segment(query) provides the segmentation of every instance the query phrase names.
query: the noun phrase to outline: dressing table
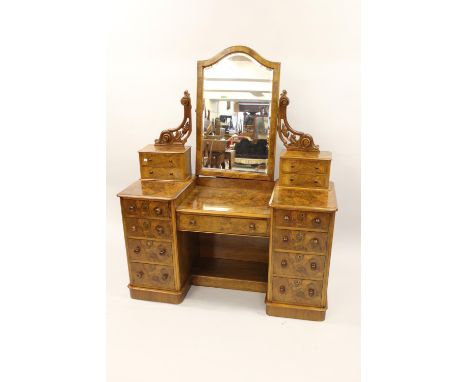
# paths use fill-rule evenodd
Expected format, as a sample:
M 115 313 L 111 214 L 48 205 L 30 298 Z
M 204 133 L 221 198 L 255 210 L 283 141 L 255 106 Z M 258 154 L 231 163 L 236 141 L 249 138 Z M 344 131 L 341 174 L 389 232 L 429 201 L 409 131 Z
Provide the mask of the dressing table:
M 279 94 L 280 63 L 266 60 L 249 47 L 235 46 L 224 50 L 210 59 L 198 62 L 196 121 L 196 170 L 193 176 L 191 168 L 191 147 L 184 145 L 192 132 L 191 95 L 186 91 L 181 101 L 185 111 L 182 123 L 176 128 L 162 131 L 157 140 L 139 151 L 141 178 L 118 194 L 120 198 L 130 282 L 129 286 L 131 298 L 177 304 L 183 301 L 191 285 L 195 285 L 265 293 L 266 313 L 275 316 L 312 320 L 324 320 L 327 307 L 327 290 L 335 214 L 337 207 L 333 182 L 329 181 L 331 153 L 320 151 L 311 136 L 296 130 L 289 125 L 286 114 L 289 101 L 286 91 Z M 277 134 L 286 148 L 280 155 L 279 179 L 274 181 L 275 151 Z M 216 143 L 217 151 L 211 152 L 206 142 Z M 227 122 L 221 127 L 220 116 Z M 223 134 L 216 134 L 215 124 Z

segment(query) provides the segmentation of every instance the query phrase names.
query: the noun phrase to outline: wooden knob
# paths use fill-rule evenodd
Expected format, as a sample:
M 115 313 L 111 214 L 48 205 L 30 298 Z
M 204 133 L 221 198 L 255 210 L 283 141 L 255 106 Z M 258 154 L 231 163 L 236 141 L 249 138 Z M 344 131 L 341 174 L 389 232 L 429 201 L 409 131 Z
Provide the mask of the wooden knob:
M 148 247 L 152 246 L 153 244 L 153 242 L 151 241 L 147 241 L 146 244 Z
M 139 253 L 141 250 L 140 246 L 138 246 L 134 248 L 134 253 Z
M 162 274 L 162 278 L 165 282 L 168 278 L 170 276 L 166 273 L 163 273 L 165 274 Z
M 313 238 L 312 241 L 314 245 L 317 245 L 319 242 L 320 241 L 316 238 Z
M 284 221 L 289 221 L 290 220 L 290 216 L 288 215 L 284 215 L 284 219 L 283 217 Z
M 135 232 L 137 229 L 135 225 L 131 226 L 131 231 Z
M 314 223 L 318 225 L 321 223 L 321 219 L 317 217 L 314 219 Z
M 154 172 L 155 171 L 151 170 L 150 169 L 149 174 L 153 174 Z
M 283 294 L 286 292 L 286 287 L 283 285 L 281 285 L 279 289 L 279 291 L 282 295 Z
M 250 229 L 255 230 L 256 226 L 255 223 L 250 223 L 249 226 Z
M 287 267 L 287 260 L 283 259 L 281 262 L 281 266 L 284 268 Z
M 159 207 L 155 207 L 157 208 L 154 208 L 154 211 L 156 215 L 161 215 L 162 211 L 163 210 Z
M 315 295 L 315 290 L 313 288 L 309 288 L 308 293 L 310 297 L 311 297 Z
M 130 205 L 129 208 L 130 211 L 133 211 L 137 208 L 133 205 Z
M 163 256 L 166 254 L 166 249 L 161 249 L 159 253 L 162 257 Z
M 152 160 L 152 159 L 150 156 L 149 158 L 145 158 L 145 159 L 147 162 L 151 162 Z
M 310 266 L 312 270 L 316 270 L 317 269 L 317 265 L 316 262 L 312 262 L 311 261 Z
M 173 172 L 170 172 L 169 175 L 172 176 L 174 175 Z
M 159 225 L 156 227 L 156 231 L 160 234 L 162 234 L 164 231 L 163 227 Z
M 283 242 L 287 242 L 289 239 L 287 235 L 284 235 L 282 239 L 283 239 Z
M 196 221 L 194 219 L 190 219 L 189 222 L 190 225 L 195 225 L 196 223 Z
M 136 273 L 136 277 L 141 279 L 143 276 L 145 274 L 141 271 L 140 271 Z

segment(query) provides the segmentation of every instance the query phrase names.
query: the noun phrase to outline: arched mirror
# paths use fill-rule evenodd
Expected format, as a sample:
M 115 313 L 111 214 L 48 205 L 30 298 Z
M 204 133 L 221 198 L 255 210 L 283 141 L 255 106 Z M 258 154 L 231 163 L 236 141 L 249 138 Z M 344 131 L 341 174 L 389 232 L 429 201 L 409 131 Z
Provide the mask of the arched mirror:
M 234 46 L 224 50 L 209 60 L 198 61 L 197 96 L 197 145 L 196 174 L 236 178 L 273 180 L 274 171 L 280 67 L 280 63 L 268 61 L 250 48 L 242 46 Z

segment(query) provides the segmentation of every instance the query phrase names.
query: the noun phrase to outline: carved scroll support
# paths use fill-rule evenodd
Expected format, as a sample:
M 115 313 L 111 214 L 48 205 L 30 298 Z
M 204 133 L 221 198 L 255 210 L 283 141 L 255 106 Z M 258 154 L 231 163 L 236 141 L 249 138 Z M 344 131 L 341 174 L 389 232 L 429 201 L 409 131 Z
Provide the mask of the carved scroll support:
M 182 122 L 177 128 L 164 130 L 161 133 L 159 139 L 156 139 L 154 144 L 159 146 L 160 145 L 181 145 L 183 146 L 189 137 L 192 131 L 191 104 L 191 100 L 189 92 L 186 90 L 180 102 L 184 107 L 184 117 Z
M 309 134 L 304 133 L 296 130 L 291 127 L 288 122 L 286 113 L 286 109 L 289 104 L 289 99 L 286 90 L 283 90 L 280 96 L 278 113 L 279 125 L 278 133 L 280 138 L 285 146 L 288 150 L 299 151 L 312 151 L 319 152 L 319 146 L 314 144 L 313 137 Z

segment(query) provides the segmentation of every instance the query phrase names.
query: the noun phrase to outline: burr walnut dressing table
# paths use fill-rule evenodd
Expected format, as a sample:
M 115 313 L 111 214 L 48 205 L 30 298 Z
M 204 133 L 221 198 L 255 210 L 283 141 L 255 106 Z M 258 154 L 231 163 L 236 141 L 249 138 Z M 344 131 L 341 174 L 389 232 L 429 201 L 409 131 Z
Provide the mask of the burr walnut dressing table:
M 130 282 L 129 287 L 132 298 L 177 304 L 183 301 L 191 285 L 214 287 L 266 293 L 266 311 L 268 315 L 313 320 L 324 320 L 327 307 L 327 289 L 336 205 L 334 185 L 329 181 L 331 153 L 319 150 L 312 137 L 294 129 L 288 123 L 286 112 L 289 101 L 286 91 L 279 94 L 280 64 L 265 59 L 248 47 L 236 46 L 226 49 L 210 59 L 198 62 L 196 121 L 196 171 L 193 177 L 191 167 L 191 148 L 184 145 L 192 132 L 191 95 L 186 91 L 181 101 L 184 108 L 184 117 L 179 127 L 162 131 L 157 140 L 139 151 L 141 178 L 119 193 L 123 222 Z M 277 133 L 285 147 L 279 159 L 279 180 L 274 180 L 276 138 Z

